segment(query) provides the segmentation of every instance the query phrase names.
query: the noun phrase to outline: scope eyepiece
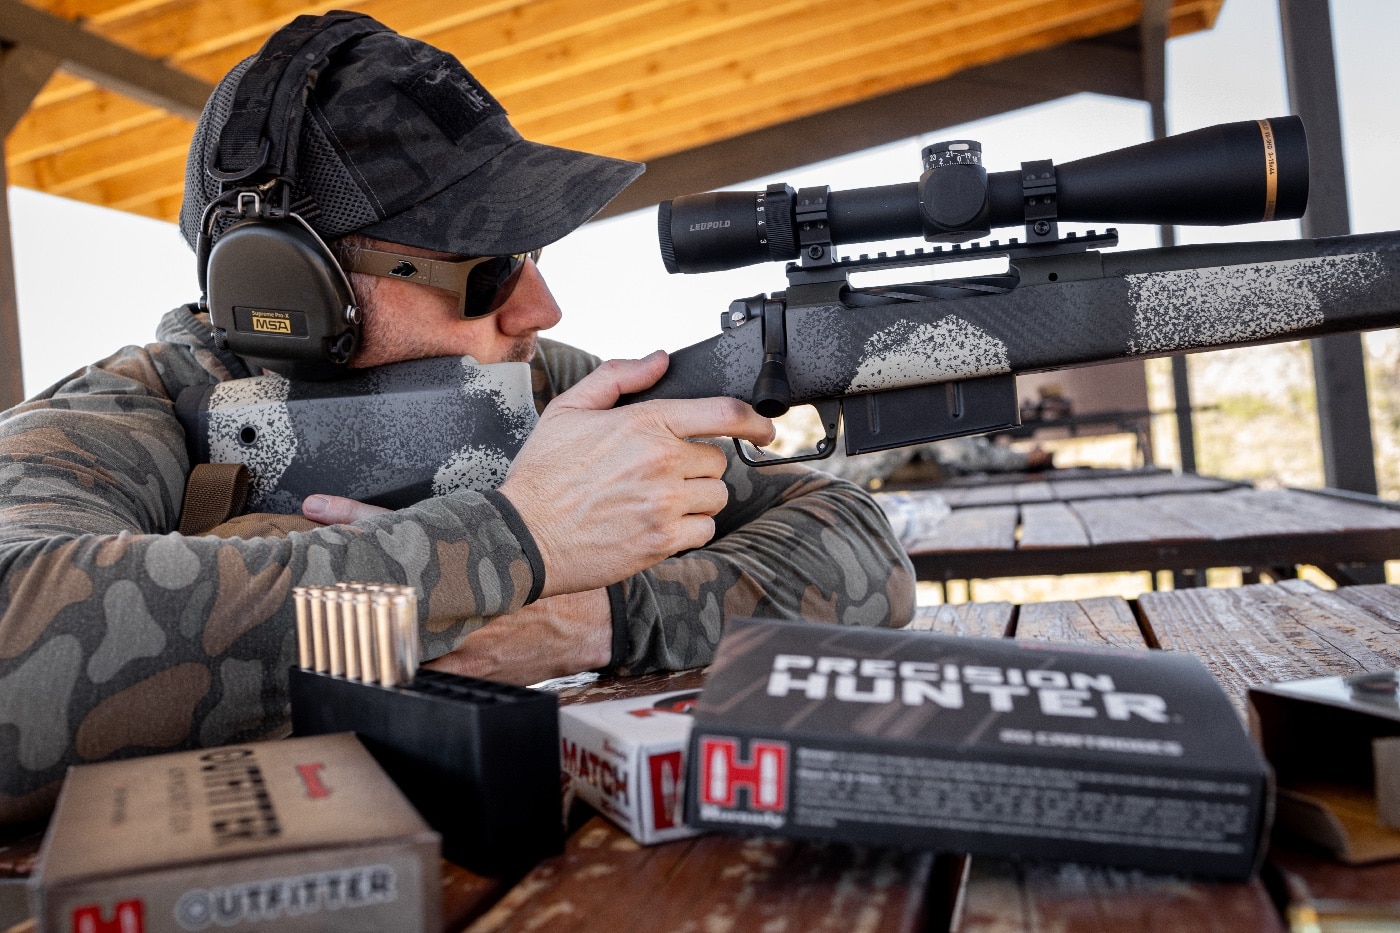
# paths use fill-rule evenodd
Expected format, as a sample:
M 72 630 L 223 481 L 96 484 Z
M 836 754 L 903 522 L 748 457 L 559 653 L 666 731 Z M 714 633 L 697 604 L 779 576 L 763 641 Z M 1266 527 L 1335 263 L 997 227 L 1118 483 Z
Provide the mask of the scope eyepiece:
M 1053 167 L 1056 220 L 1096 223 L 1223 225 L 1299 218 L 1307 206 L 1309 168 L 1306 134 L 1298 116 L 1217 125 Z M 833 245 L 915 237 L 944 242 L 983 236 L 992 229 L 1027 223 L 1027 205 L 1021 170 L 986 174 L 974 154 L 975 141 L 960 140 L 924 148 L 924 174 L 918 182 L 830 192 L 825 210 Z M 709 272 L 798 257 L 796 208 L 792 188 L 776 183 L 763 192 L 711 192 L 661 202 L 658 217 L 661 253 L 668 272 Z
M 768 261 L 797 259 L 797 245 L 793 236 L 794 192 L 790 186 L 775 183 L 765 192 L 709 192 L 662 202 L 659 208 L 658 225 L 663 260 L 669 273 L 718 271 Z

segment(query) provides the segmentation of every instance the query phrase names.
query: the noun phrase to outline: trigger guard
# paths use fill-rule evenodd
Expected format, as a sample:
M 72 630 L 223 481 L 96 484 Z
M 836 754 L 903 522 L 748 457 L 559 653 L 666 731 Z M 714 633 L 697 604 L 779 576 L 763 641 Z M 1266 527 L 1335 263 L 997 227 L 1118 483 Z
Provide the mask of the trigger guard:
M 742 442 L 737 439 L 731 439 L 740 460 L 750 467 L 758 467 L 796 463 L 829 458 L 836 448 L 836 440 L 842 415 L 841 399 L 829 399 L 809 403 L 820 414 L 824 432 L 824 436 L 811 451 L 788 457 L 752 458 L 746 453 Z

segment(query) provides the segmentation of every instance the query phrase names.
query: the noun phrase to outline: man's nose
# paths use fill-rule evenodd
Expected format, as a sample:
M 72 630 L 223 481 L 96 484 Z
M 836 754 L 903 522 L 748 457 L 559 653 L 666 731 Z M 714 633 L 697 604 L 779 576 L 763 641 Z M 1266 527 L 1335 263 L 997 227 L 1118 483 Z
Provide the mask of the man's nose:
M 528 333 L 553 327 L 561 320 L 562 313 L 542 276 L 532 261 L 528 261 L 520 273 L 520 279 L 510 297 L 498 312 L 500 331 L 511 336 L 522 336 Z

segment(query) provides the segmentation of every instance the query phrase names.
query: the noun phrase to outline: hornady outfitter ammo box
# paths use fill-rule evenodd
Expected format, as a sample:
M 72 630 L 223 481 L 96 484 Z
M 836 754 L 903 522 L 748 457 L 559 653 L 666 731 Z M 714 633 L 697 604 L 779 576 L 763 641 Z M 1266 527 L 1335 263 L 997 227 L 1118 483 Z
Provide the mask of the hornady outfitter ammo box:
M 69 771 L 31 883 L 31 899 L 40 933 L 197 933 L 201 931 L 438 931 L 441 911 L 439 840 L 353 735 L 333 735 L 184 752 L 74 767 Z
M 570 794 L 587 803 L 645 845 L 696 835 L 684 822 L 684 757 L 691 727 L 690 710 L 700 691 L 688 690 L 568 706 L 560 708 L 560 762 L 566 781 L 566 801 Z
M 688 822 L 700 828 L 1092 863 L 1241 879 L 1256 869 L 1271 812 L 1269 770 L 1218 684 L 1200 662 L 1182 653 L 1105 649 L 816 625 L 735 620 L 728 624 L 693 716 L 687 795 Z

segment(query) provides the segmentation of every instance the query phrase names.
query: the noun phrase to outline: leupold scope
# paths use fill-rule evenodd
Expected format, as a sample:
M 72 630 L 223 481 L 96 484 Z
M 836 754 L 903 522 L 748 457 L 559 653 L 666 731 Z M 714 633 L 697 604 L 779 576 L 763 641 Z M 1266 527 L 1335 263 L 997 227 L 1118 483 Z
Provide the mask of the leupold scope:
M 1055 221 L 1189 225 L 1223 225 L 1302 217 L 1308 197 L 1308 157 L 1305 129 L 1297 116 L 1218 125 L 1055 166 L 1050 160 L 1022 163 L 1022 170 L 989 173 L 982 167 L 980 143 L 969 140 L 942 141 L 922 149 L 924 172 L 917 182 L 840 191 L 773 184 L 765 191 L 701 193 L 660 203 L 659 220 L 660 249 L 668 272 L 696 273 L 723 270 L 766 261 L 822 258 L 821 250 L 837 244 L 920 237 L 932 242 L 959 242 L 987 235 L 994 228 L 1025 224 L 1028 241 L 1055 235 Z

